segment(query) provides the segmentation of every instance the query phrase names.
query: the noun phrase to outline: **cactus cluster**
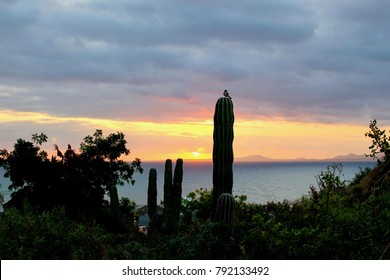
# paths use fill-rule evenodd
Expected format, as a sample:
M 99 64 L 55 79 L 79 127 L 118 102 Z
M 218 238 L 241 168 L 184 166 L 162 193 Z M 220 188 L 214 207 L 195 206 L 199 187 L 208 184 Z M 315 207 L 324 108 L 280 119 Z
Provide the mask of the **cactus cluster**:
M 175 169 L 172 178 L 172 160 L 167 159 L 165 164 L 164 181 L 164 199 L 163 222 L 163 230 L 168 233 L 176 232 L 178 230 L 178 226 L 180 217 L 181 199 L 182 192 L 183 170 L 183 159 L 177 159 Z
M 213 208 L 216 209 L 217 200 L 221 194 L 226 193 L 232 194 L 233 182 L 233 162 L 234 158 L 233 153 L 233 145 L 234 133 L 233 129 L 234 119 L 233 104 L 232 99 L 226 97 L 222 97 L 217 100 L 215 108 L 214 121 L 213 144 Z
M 234 161 L 233 148 L 234 133 L 233 129 L 234 121 L 233 103 L 231 98 L 226 96 L 218 99 L 215 107 L 213 141 L 213 180 L 212 207 L 215 220 L 223 223 L 232 228 L 235 203 L 232 193 L 233 183 L 233 159 Z M 172 159 L 167 159 L 165 163 L 164 180 L 164 205 L 162 221 L 162 228 L 164 232 L 169 233 L 177 232 L 180 218 L 183 174 L 183 160 L 179 158 L 176 162 L 175 170 L 172 173 Z M 156 215 L 157 201 L 157 194 L 156 181 L 157 173 L 155 169 L 151 169 L 149 174 L 148 197 L 148 213 L 151 218 Z

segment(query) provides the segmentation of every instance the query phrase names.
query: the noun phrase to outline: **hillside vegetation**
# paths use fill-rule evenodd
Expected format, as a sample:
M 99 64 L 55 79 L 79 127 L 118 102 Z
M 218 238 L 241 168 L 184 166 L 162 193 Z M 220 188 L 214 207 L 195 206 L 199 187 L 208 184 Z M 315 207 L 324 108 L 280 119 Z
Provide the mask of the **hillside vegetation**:
M 13 151 L 1 151 L 0 164 L 5 168 L 15 191 L 10 202 L 4 205 L 5 210 L 0 219 L 0 259 L 390 259 L 390 164 L 387 136 L 372 121 L 368 135 L 373 139 L 370 156 L 379 160 L 376 168 L 361 170 L 350 184 L 341 178 L 342 168 L 341 164 L 332 164 L 317 176 L 317 186 L 308 186 L 308 195 L 294 201 L 270 202 L 263 204 L 246 202 L 246 196 L 236 196 L 233 226 L 216 220 L 211 216 L 213 203 L 212 190 L 199 189 L 182 199 L 180 206 L 180 220 L 174 231 L 166 231 L 162 225 L 163 211 L 161 206 L 155 209 L 156 215 L 146 232 L 140 232 L 135 222 L 141 213 L 137 212 L 132 201 L 128 199 L 118 201 L 114 186 L 124 180 L 132 180 L 131 174 L 142 170 L 139 159 L 128 165 L 119 160 L 119 156 L 127 151 L 123 135 L 117 134 L 104 138 L 101 131 L 84 139 L 82 152 L 77 154 L 69 147 L 64 156 L 59 150 L 58 156 L 49 159 L 46 153 L 39 148 L 45 136 L 36 134 L 33 142 L 18 140 Z M 41 178 L 49 170 L 51 175 L 47 178 Z

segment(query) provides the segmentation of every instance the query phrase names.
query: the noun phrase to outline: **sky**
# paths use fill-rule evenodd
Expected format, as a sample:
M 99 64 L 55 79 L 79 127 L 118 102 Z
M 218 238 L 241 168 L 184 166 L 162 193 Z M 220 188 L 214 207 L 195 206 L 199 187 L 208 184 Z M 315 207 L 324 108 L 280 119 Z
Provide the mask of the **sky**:
M 133 0 L 0 0 L 0 148 L 11 149 L 17 138 L 30 139 L 32 134 L 43 132 L 50 138 L 44 149 L 54 152 L 54 143 L 64 150 L 68 143 L 77 148 L 85 136 L 93 134 L 96 129 L 102 129 L 105 135 L 118 131 L 125 133 L 132 159 L 137 157 L 144 161 L 170 158 L 207 159 L 211 157 L 212 149 L 213 118 L 215 103 L 225 89 L 229 91 L 234 101 L 235 125 L 234 153 L 236 158 L 252 155 L 261 155 L 277 159 L 308 158 L 325 158 L 351 153 L 360 154 L 369 153 L 370 140 L 364 136 L 371 119 L 377 119 L 380 127 L 386 130 L 390 125 L 390 2 L 386 0 L 329 0 L 325 1 L 305 0 L 265 0 L 261 1 L 199 0 Z

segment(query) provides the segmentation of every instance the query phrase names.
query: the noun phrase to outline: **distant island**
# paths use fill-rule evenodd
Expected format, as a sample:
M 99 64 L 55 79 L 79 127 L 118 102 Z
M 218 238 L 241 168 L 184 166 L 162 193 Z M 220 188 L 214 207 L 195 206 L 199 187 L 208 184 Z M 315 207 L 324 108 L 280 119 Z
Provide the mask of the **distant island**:
M 321 159 L 311 158 L 307 158 L 301 157 L 303 158 L 285 159 L 276 159 L 259 155 L 253 155 L 242 157 L 235 157 L 234 160 L 236 162 L 372 162 L 373 159 L 364 155 L 359 155 L 351 153 L 346 155 L 340 155 L 330 158 Z M 212 159 L 190 159 L 184 158 L 185 162 L 208 163 L 212 162 Z M 146 160 L 146 162 L 156 162 L 160 163 L 166 160 Z
M 288 159 L 275 159 L 267 157 L 260 155 L 254 155 L 243 157 L 235 158 L 235 161 L 240 162 L 264 162 L 281 161 L 308 162 L 315 161 L 336 162 L 349 162 L 353 161 L 357 162 L 362 161 L 373 161 L 372 158 L 361 155 L 350 153 L 351 154 L 343 155 L 339 155 L 331 158 L 319 159 L 302 158 Z

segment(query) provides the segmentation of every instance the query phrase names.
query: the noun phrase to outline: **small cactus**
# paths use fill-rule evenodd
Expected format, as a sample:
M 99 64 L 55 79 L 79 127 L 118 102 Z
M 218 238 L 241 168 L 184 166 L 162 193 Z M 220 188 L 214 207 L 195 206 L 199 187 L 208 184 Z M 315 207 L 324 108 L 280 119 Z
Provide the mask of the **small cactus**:
M 182 191 L 183 171 L 183 159 L 179 158 L 176 162 L 173 179 L 172 200 L 172 204 L 174 216 L 174 227 L 177 227 L 180 219 L 181 199 L 182 195 Z
M 163 217 L 163 221 L 162 225 L 164 230 L 168 230 L 170 227 L 172 216 L 170 209 L 171 202 L 172 182 L 172 161 L 171 159 L 167 159 L 165 163 L 164 180 L 164 188 L 163 186 L 164 193 L 164 197 L 163 204 L 164 202 Z
M 157 209 L 157 172 L 155 168 L 151 168 L 149 172 L 148 191 L 148 196 L 147 200 L 148 206 L 148 214 L 151 220 L 152 219 L 153 219 L 156 213 Z
M 167 159 L 165 163 L 164 180 L 164 188 L 163 186 L 164 194 L 164 206 L 169 200 L 169 198 L 172 187 L 172 161 L 171 159 Z
M 235 202 L 233 195 L 229 193 L 222 193 L 219 197 L 217 201 L 216 216 L 216 220 L 217 222 L 221 222 L 227 225 L 231 228 L 233 227 L 233 218 L 234 214 Z
M 113 216 L 115 219 L 119 219 L 120 215 L 120 206 L 118 194 L 117 187 L 114 185 L 110 187 L 109 196 L 110 194 L 110 202 L 111 212 Z

